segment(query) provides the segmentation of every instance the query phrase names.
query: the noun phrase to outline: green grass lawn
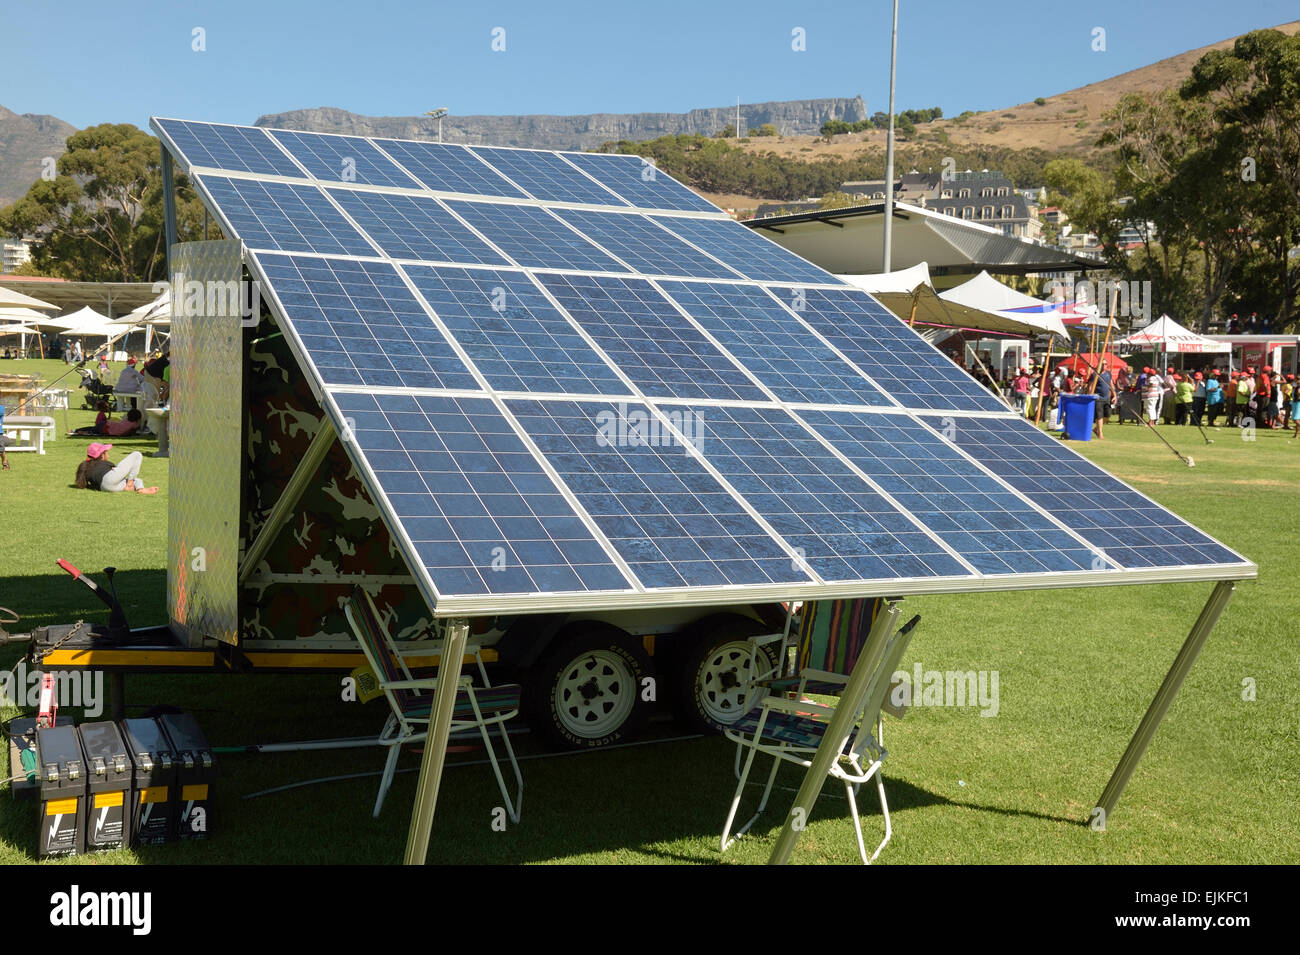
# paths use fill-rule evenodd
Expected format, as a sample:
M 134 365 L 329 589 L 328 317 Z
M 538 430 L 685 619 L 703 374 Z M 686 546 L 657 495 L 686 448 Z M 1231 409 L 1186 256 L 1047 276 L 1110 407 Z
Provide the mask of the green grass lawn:
M 1295 805 L 1300 805 L 1300 595 L 1294 578 L 1299 552 L 1292 510 L 1300 490 L 1300 442 L 1283 433 L 1259 433 L 1253 443 L 1224 428 L 1208 447 L 1195 429 L 1166 427 L 1161 432 L 1197 465 L 1190 470 L 1150 433 L 1126 426 L 1109 428 L 1106 441 L 1075 446 L 1092 459 L 1259 564 L 1259 579 L 1241 584 L 1103 833 L 1083 824 L 1213 585 L 1187 584 L 908 598 L 904 613 L 921 612 L 923 624 L 905 662 L 930 669 L 998 671 L 1000 709 L 989 719 L 976 708 L 920 708 L 886 726 L 887 778 L 895 835 L 879 861 L 887 863 L 1300 863 Z M 794 793 L 779 793 L 752 835 L 722 857 L 716 843 L 732 790 L 731 748 L 718 738 L 693 739 L 551 758 L 523 740 L 526 791 L 522 823 L 499 833 L 490 826 L 499 797 L 487 767 L 472 765 L 447 771 L 429 857 L 439 862 L 750 863 L 765 860 Z M 7 525 L 0 543 L 0 603 L 22 614 L 21 628 L 107 616 L 89 594 L 56 569 L 57 556 L 96 574 L 109 563 L 119 568 L 118 589 L 134 626 L 164 622 L 167 461 L 146 458 L 143 476 L 163 489 L 157 497 L 77 491 L 69 485 L 88 440 L 59 437 L 47 455 L 12 454 L 13 471 L 0 473 L 0 494 Z M 324 776 L 379 771 L 384 760 L 380 749 L 324 753 L 222 756 L 211 841 L 106 854 L 57 863 L 332 863 L 401 861 L 416 773 L 399 774 L 378 822 L 370 817 L 378 776 L 247 798 L 262 790 Z M 163 702 L 193 711 L 216 746 L 376 733 L 385 716 L 381 700 L 365 706 L 342 702 L 338 676 L 186 676 L 129 677 L 129 713 Z M 828 786 L 794 855 L 798 863 L 845 863 L 857 860 L 846 801 Z M 35 808 L 0 795 L 0 863 L 31 863 L 37 836 Z M 61 362 L 6 362 L 1 370 L 62 374 Z M 863 792 L 867 838 L 881 825 L 873 794 Z M 122 439 L 115 450 L 153 449 L 149 439 Z M 0 648 L 0 665 L 13 666 L 20 651 Z M 70 426 L 91 423 L 92 413 L 73 411 Z M 1255 686 L 1255 700 L 1242 699 L 1246 679 Z M 665 722 L 654 731 L 667 738 L 678 732 Z M 781 779 L 794 788 L 799 776 L 787 768 Z M 401 765 L 413 771 L 420 757 L 411 752 Z

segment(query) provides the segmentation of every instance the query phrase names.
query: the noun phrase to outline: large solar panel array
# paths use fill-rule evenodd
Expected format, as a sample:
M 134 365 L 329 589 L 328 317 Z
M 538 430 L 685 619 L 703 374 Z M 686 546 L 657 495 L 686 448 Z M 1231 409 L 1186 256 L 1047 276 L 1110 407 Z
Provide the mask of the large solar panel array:
M 250 269 L 339 429 L 437 614 L 697 603 L 1252 576 L 1255 566 L 1023 421 L 868 296 L 738 224 L 640 157 L 459 146 L 160 120 L 153 124 L 227 233 L 244 241 Z

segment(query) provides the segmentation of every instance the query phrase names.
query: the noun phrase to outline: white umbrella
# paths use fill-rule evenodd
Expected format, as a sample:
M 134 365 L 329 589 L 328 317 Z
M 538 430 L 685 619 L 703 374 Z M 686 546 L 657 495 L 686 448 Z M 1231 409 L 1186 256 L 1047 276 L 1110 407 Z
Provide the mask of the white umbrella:
M 23 308 L 46 311 L 59 311 L 58 307 L 38 299 L 0 286 L 0 310 L 12 308 Z

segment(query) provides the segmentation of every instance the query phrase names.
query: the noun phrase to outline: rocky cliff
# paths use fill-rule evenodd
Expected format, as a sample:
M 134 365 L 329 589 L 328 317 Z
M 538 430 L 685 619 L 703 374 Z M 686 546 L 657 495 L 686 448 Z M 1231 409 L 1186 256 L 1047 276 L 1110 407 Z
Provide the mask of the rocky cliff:
M 735 105 L 676 113 L 594 114 L 585 115 L 447 116 L 442 120 L 444 142 L 560 149 L 592 149 L 607 141 L 651 139 L 666 135 L 702 133 L 708 136 L 735 123 Z M 256 120 L 258 126 L 392 138 L 437 139 L 438 123 L 425 117 L 370 117 L 329 106 L 265 115 Z M 868 117 L 863 98 L 853 97 L 750 104 L 741 106 L 741 124 L 747 130 L 770 122 L 784 135 L 816 135 L 826 120 L 837 119 L 854 122 Z
M 27 194 L 27 188 L 41 176 L 43 160 L 47 157 L 56 158 L 65 150 L 65 140 L 76 131 L 75 127 L 53 116 L 30 114 L 17 114 L 0 105 L 0 208 Z

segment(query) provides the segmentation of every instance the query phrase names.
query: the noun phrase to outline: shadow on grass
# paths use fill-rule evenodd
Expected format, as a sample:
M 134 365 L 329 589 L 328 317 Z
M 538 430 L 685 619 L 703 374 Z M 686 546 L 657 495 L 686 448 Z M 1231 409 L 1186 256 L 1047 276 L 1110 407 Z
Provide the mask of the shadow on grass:
M 20 618 L 17 624 L 5 626 L 10 633 L 28 632 L 35 627 L 56 624 L 71 624 L 80 618 L 92 623 L 107 623 L 109 614 L 108 608 L 83 584 L 62 571 L 51 574 L 36 573 L 31 576 L 13 576 L 0 578 L 0 605 L 16 612 Z M 121 570 L 114 575 L 114 585 L 130 626 L 141 627 L 166 623 L 166 570 L 160 569 Z M 71 535 L 65 546 L 51 545 L 51 553 L 64 556 L 106 591 L 110 589 L 102 566 L 87 566 L 78 563 L 76 539 Z M 21 533 L 21 528 L 11 528 L 7 534 Z M 53 556 L 48 563 L 55 567 Z M 130 546 L 125 537 L 123 547 Z

